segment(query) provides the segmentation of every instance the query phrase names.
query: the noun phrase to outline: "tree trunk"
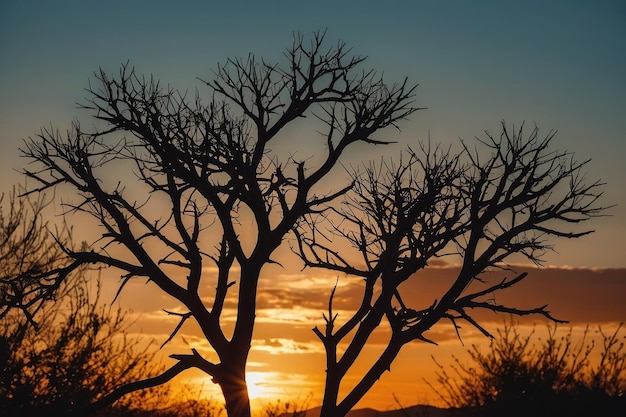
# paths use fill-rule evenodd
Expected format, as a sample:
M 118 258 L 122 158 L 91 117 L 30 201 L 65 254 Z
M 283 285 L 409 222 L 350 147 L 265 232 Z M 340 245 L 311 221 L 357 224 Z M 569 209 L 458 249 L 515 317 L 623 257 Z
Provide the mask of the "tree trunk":
M 224 396 L 226 409 L 228 417 L 251 417 L 251 412 L 247 386 L 245 379 L 245 373 L 240 372 L 229 374 L 227 373 L 223 379 L 218 382 Z
M 387 347 L 381 354 L 378 359 L 350 392 L 346 396 L 343 400 L 337 403 L 338 396 L 339 384 L 343 376 L 337 375 L 337 370 L 331 370 L 327 376 L 327 384 L 331 381 L 333 386 L 333 390 L 329 397 L 331 401 L 327 400 L 326 393 L 321 407 L 320 417 L 344 417 L 381 377 L 384 372 L 389 371 L 392 363 L 405 343 L 396 334 L 392 334 L 392 337 Z
M 345 407 L 340 407 L 335 405 L 327 404 L 323 404 L 320 413 L 320 417 L 345 417 L 350 410 L 345 410 Z

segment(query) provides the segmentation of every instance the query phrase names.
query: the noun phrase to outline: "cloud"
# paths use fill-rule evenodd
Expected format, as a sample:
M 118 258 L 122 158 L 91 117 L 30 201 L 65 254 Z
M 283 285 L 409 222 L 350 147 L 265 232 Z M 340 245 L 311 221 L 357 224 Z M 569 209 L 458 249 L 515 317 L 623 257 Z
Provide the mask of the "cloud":
M 289 308 L 270 308 L 258 309 L 257 314 L 256 323 L 266 323 L 283 324 L 288 323 L 300 325 L 314 326 L 320 322 L 322 317 L 322 313 L 319 309 L 303 308 L 296 304 Z
M 131 313 L 136 319 L 147 320 L 156 320 L 160 322 L 167 321 L 167 322 L 176 323 L 181 320 L 178 314 L 183 314 L 187 312 L 185 308 L 181 306 L 175 306 L 177 307 L 170 308 L 165 311 L 163 309 L 144 312 L 138 313 Z
M 626 320 L 626 304 L 622 302 L 626 290 L 626 269 L 555 267 L 538 268 L 526 265 L 515 265 L 512 271 L 496 270 L 483 274 L 484 283 L 476 282 L 467 291 L 475 291 L 506 278 L 512 278 L 515 273 L 527 272 L 529 276 L 513 287 L 485 297 L 504 305 L 524 309 L 534 308 L 545 305 L 554 317 L 568 321 L 573 325 L 621 323 Z M 345 322 L 361 304 L 364 284 L 362 278 L 319 274 L 313 270 L 295 274 L 279 274 L 274 280 L 263 279 L 258 290 L 255 338 L 270 341 L 294 340 L 303 345 L 281 344 L 280 352 L 292 347 L 299 352 L 305 352 L 308 343 L 320 343 L 310 329 L 317 327 L 324 331 L 323 314 L 328 314 L 328 301 L 333 288 L 337 285 L 333 301 L 333 313 L 338 314 L 337 327 Z M 438 267 L 420 271 L 400 286 L 403 302 L 410 308 L 417 310 L 425 309 L 443 296 L 459 272 L 458 267 Z M 130 316 L 138 321 L 132 327 L 135 332 L 154 337 L 159 344 L 165 341 L 178 322 L 180 317 L 155 309 Z M 467 322 L 459 321 L 459 334 L 449 321 L 444 320 L 432 327 L 424 336 L 440 344 L 461 340 L 467 344 L 474 337 L 483 337 L 476 328 Z M 467 310 L 480 324 L 493 333 L 508 315 L 485 310 Z M 227 302 L 221 320 L 228 335 L 236 318 L 236 298 L 232 297 Z M 389 330 L 384 321 L 370 340 L 370 345 L 383 346 L 388 339 Z M 203 337 L 191 318 L 181 330 L 181 334 Z M 530 315 L 518 319 L 523 324 L 546 322 L 542 316 Z M 176 338 L 170 345 L 187 350 L 188 346 Z M 169 310 L 179 313 L 187 312 L 183 307 L 171 306 Z M 212 298 L 204 298 L 206 305 L 211 307 Z M 197 340 L 193 345 L 209 349 Z M 264 348 L 268 353 L 271 347 L 269 343 Z
M 519 269 L 518 272 L 528 272 L 528 276 L 521 282 L 512 288 L 497 295 L 499 302 L 525 307 L 539 306 L 547 304 L 548 308 L 555 317 L 566 320 L 572 323 L 609 323 L 626 319 L 626 304 L 622 301 L 626 292 L 626 269 L 596 268 L 553 268 L 529 268 Z
M 626 305 L 623 301 L 623 296 L 626 292 L 626 269 L 596 268 L 540 268 L 524 265 L 512 266 L 514 271 L 496 270 L 480 275 L 484 282 L 476 282 L 466 289 L 466 293 L 484 289 L 505 278 L 510 279 L 522 272 L 528 272 L 527 277 L 515 286 L 499 292 L 487 294 L 485 298 L 510 307 L 525 309 L 531 309 L 545 305 L 554 317 L 565 320 L 577 325 L 591 323 L 614 323 L 626 320 Z M 259 291 L 259 306 L 257 323 L 306 325 L 323 327 L 322 314 L 327 314 L 328 300 L 334 284 L 330 279 L 304 277 L 300 274 L 294 286 L 265 288 Z M 415 310 L 426 309 L 443 296 L 458 275 L 458 267 L 449 266 L 426 269 L 417 273 L 399 287 L 404 304 Z M 339 279 L 333 302 L 334 312 L 339 314 L 338 324 L 359 307 L 362 300 L 363 282 L 360 278 L 343 277 Z M 427 337 L 439 343 L 458 339 L 457 331 L 449 321 L 442 321 L 427 332 Z M 491 332 L 507 318 L 508 314 L 496 314 L 490 310 L 474 309 L 467 311 Z M 458 321 L 462 340 L 480 334 L 476 328 L 464 321 Z M 546 319 L 538 315 L 529 315 L 518 319 L 524 323 L 542 322 Z M 383 343 L 388 333 L 382 327 L 380 334 L 372 338 L 373 343 Z M 307 282 L 311 282 L 311 288 L 305 287 Z
M 324 353 L 323 347 L 320 343 L 302 342 L 298 342 L 292 339 L 282 338 L 268 338 L 270 339 L 254 340 L 252 344 L 252 350 L 261 351 L 266 351 L 272 355 L 285 354 L 301 354 L 320 353 Z

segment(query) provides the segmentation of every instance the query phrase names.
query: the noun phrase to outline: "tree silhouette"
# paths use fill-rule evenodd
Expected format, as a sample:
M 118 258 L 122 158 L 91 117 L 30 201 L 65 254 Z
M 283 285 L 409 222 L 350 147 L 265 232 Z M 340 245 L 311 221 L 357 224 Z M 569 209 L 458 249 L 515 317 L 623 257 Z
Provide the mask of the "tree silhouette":
M 503 121 L 501 134 L 495 137 L 488 133 L 473 149 L 464 143 L 459 154 L 424 144 L 419 151 L 409 150 L 398 163 L 371 164 L 363 171 L 353 173 L 353 185 L 342 206 L 331 206 L 321 215 L 306 215 L 296 231 L 301 256 L 307 266 L 339 271 L 363 279 L 363 296 L 360 306 L 351 317 L 339 323 L 332 309 L 334 291 L 331 295 L 324 330 L 313 329 L 325 346 L 327 370 L 322 416 L 345 415 L 363 396 L 390 366 L 404 345 L 415 340 L 433 343 L 426 333 L 442 320 L 450 320 L 458 331 L 464 320 L 491 338 L 490 333 L 472 317 L 472 311 L 483 310 L 518 315 L 539 314 L 558 322 L 545 307 L 522 309 L 504 305 L 496 301 L 496 293 L 508 289 L 524 279 L 527 273 L 516 274 L 507 262 L 514 254 L 539 264 L 544 253 L 552 248 L 549 237 L 575 238 L 589 234 L 588 230 L 575 230 L 575 225 L 601 213 L 602 208 L 598 203 L 601 185 L 598 181 L 587 184 L 582 169 L 587 162 L 577 163 L 570 153 L 551 150 L 549 146 L 555 132 L 541 138 L 537 126 L 526 137 L 522 127 L 511 133 Z M 408 305 L 401 294 L 429 278 L 420 271 L 445 258 L 461 263 L 458 274 L 448 288 L 425 305 Z M 384 319 L 390 332 L 386 346 L 378 358 L 339 402 L 338 393 L 343 379 Z M 335 250 L 341 239 L 350 242 L 355 254 L 340 253 Z M 501 276 L 494 282 L 487 273 L 502 270 Z
M 48 128 L 27 142 L 22 152 L 41 167 L 24 171 L 42 185 L 32 192 L 67 185 L 75 189 L 78 199 L 66 202 L 68 213 L 85 213 L 96 219 L 104 231 L 88 249 L 63 248 L 75 260 L 72 267 L 92 262 L 122 270 L 122 286 L 134 278 L 146 278 L 186 308 L 170 339 L 187 319 L 194 319 L 219 358 L 216 363 L 203 358 L 196 350 L 171 356 L 177 362 L 159 377 L 122 388 L 111 395 L 111 400 L 131 390 L 165 382 L 191 366 L 206 371 L 221 388 L 229 416 L 249 416 L 250 410 L 245 378 L 245 369 L 253 333 L 259 276 L 266 265 L 277 262 L 272 256 L 304 214 L 311 213 L 347 192 L 349 184 L 337 190 L 319 193 L 315 189 L 331 171 L 347 148 L 358 143 L 383 144 L 389 141 L 372 136 L 378 131 L 396 123 L 416 110 L 411 104 L 414 88 L 404 83 L 388 87 L 373 71 L 360 71 L 361 57 L 354 57 L 342 42 L 328 48 L 324 44 L 324 34 L 317 33 L 308 44 L 298 35 L 286 53 L 287 65 L 273 65 L 250 55 L 246 60 L 230 60 L 215 71 L 215 79 L 206 83 L 212 94 L 207 105 L 198 98 L 190 102 L 175 90 L 163 90 L 155 80 L 142 78 L 125 64 L 116 78 L 101 71 L 96 76 L 101 86 L 87 89 L 91 97 L 86 106 L 103 125 L 89 133 L 76 122 L 66 136 Z M 317 161 L 297 160 L 295 155 L 281 157 L 269 148 L 286 126 L 295 124 L 307 115 L 314 115 L 329 127 L 322 139 L 326 148 Z M 223 311 L 228 294 L 236 293 L 236 322 L 231 330 L 223 323 Z M 205 272 L 208 265 L 218 269 L 212 303 L 204 303 L 199 292 L 213 276 Z M 133 173 L 148 191 L 147 198 L 139 197 L 137 181 L 120 182 Z M 132 164 L 132 172 L 123 172 L 124 163 Z M 242 218 L 251 218 L 252 226 L 243 223 Z
M 152 362 L 154 355 L 135 338 L 126 337 L 125 332 L 129 324 L 126 313 L 99 302 L 99 282 L 88 279 L 85 268 L 80 268 L 73 274 L 51 283 L 41 280 L 48 265 L 55 269 L 63 260 L 64 254 L 53 240 L 43 218 L 43 210 L 47 203 L 45 199 L 30 200 L 18 198 L 15 188 L 2 203 L 8 214 L 0 218 L 0 227 L 9 242 L 3 249 L 0 265 L 6 279 L 3 283 L 10 289 L 18 289 L 9 295 L 5 293 L 0 305 L 4 314 L 0 318 L 0 410 L 7 415 L 33 416 L 48 415 L 67 415 L 107 394 L 119 384 L 147 376 L 155 366 Z M 107 416 L 131 407 L 133 401 L 142 403 L 148 410 L 158 399 L 156 394 L 166 394 L 163 389 L 154 389 L 116 403 L 116 408 L 106 410 Z M 69 230 L 63 229 L 63 237 L 69 239 Z M 17 299 L 16 294 L 23 294 L 27 299 Z M 31 291 L 30 288 L 38 288 L 41 292 Z

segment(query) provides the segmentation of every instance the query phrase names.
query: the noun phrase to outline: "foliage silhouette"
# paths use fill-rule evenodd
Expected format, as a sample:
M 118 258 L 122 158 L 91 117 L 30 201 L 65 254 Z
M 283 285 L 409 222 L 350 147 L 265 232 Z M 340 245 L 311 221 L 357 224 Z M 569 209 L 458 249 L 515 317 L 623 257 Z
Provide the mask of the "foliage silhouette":
M 575 341 L 571 329 L 565 336 L 557 337 L 557 326 L 548 326 L 548 337 L 544 340 L 536 337 L 534 330 L 527 337 L 520 334 L 518 324 L 511 321 L 498 331 L 486 353 L 475 346 L 469 351 L 471 364 L 463 364 L 457 359 L 449 371 L 438 362 L 437 387 L 429 383 L 442 400 L 450 407 L 461 408 L 476 416 L 555 416 L 623 415 L 626 410 L 626 354 L 623 329 L 621 325 L 612 333 L 604 333 L 599 327 L 598 332 L 602 345 L 598 360 L 593 357 L 596 350 L 595 339 L 590 340 L 588 327 L 579 341 Z
M 61 289 L 66 295 L 55 303 L 47 303 L 33 316 L 39 324 L 38 330 L 30 325 L 18 314 L 9 314 L 0 321 L 1 330 L 0 341 L 1 348 L 0 409 L 8 415 L 32 416 L 49 415 L 82 415 L 80 409 L 114 389 L 118 384 L 144 377 L 155 367 L 152 362 L 153 354 L 139 344 L 139 340 L 126 337 L 127 320 L 124 312 L 112 310 L 109 306 L 97 304 L 98 298 L 89 296 L 86 283 L 81 277 L 63 283 Z M 165 387 L 136 393 L 119 401 L 116 405 L 117 410 L 134 408 L 133 404 L 141 404 L 146 409 L 159 405 L 168 396 Z M 102 415 L 110 415 L 113 409 L 109 409 Z
M 511 132 L 504 124 L 500 138 L 489 135 L 474 148 L 465 143 L 458 155 L 429 144 L 405 152 L 398 164 L 384 161 L 356 171 L 341 185 L 331 185 L 329 178 L 348 150 L 360 145 L 381 145 L 393 142 L 382 135 L 418 109 L 413 104 L 415 87 L 405 81 L 389 86 L 372 71 L 360 69 L 365 58 L 353 56 L 343 42 L 326 48 L 323 33 L 316 33 L 308 43 L 298 34 L 284 55 L 286 63 L 273 64 L 253 56 L 229 60 L 214 71 L 214 80 L 206 82 L 211 98 L 206 104 L 139 75 L 125 64 L 116 77 L 97 72 L 98 87 L 89 86 L 86 108 L 99 123 L 91 132 L 76 122 L 65 136 L 50 127 L 26 142 L 22 153 L 36 163 L 23 172 L 37 182 L 31 193 L 58 187 L 74 189 L 75 199 L 66 201 L 67 214 L 88 214 L 101 226 L 101 232 L 86 248 L 62 247 L 73 261 L 66 271 L 93 263 L 121 270 L 123 288 L 129 281 L 143 278 L 180 303 L 181 310 L 168 312 L 181 320 L 164 343 L 169 342 L 187 320 L 195 321 L 218 357 L 211 362 L 195 350 L 170 356 L 176 362 L 159 376 L 119 387 L 100 402 L 111 402 L 131 391 L 164 383 L 188 368 L 202 369 L 221 387 L 229 417 L 250 416 L 245 370 L 254 330 L 259 277 L 272 264 L 281 265 L 275 253 L 288 241 L 307 267 L 343 272 L 364 282 L 362 306 L 344 322 L 339 322 L 333 308 L 334 289 L 331 293 L 324 331 L 315 329 L 327 353 L 327 367 L 322 416 L 342 417 L 360 400 L 393 361 L 403 346 L 413 340 L 430 341 L 425 334 L 441 320 L 466 321 L 488 334 L 468 313 L 475 308 L 515 314 L 539 314 L 552 318 L 546 308 L 516 309 L 493 302 L 489 294 L 510 288 L 525 277 L 524 273 L 477 289 L 471 284 L 484 281 L 484 271 L 504 268 L 510 256 L 519 254 L 539 264 L 552 236 L 579 237 L 589 232 L 573 226 L 600 214 L 600 182 L 585 183 L 583 167 L 571 154 L 551 151 L 552 132 L 542 139 L 535 127 L 527 137 L 522 128 Z M 450 254 L 463 263 L 458 278 L 442 296 L 423 306 L 408 306 L 402 297 L 402 286 L 428 265 Z M 338 387 L 382 321 L 391 334 L 384 352 L 342 399 Z M 302 128 L 321 130 L 323 151 L 303 156 L 280 149 Z M 225 307 L 234 306 L 234 325 L 225 318 Z M 356 250 L 344 254 L 342 240 Z M 216 291 L 201 294 L 208 286 Z

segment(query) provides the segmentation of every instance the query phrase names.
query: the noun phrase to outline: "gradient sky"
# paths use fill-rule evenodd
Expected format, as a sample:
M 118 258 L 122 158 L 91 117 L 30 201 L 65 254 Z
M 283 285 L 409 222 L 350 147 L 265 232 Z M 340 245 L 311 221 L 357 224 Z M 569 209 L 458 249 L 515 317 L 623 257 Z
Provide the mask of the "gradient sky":
M 406 78 L 418 84 L 417 105 L 427 107 L 402 125 L 400 140 L 404 145 L 428 138 L 448 143 L 481 135 L 485 129 L 497 132 L 502 118 L 511 123 L 536 123 L 543 132 L 558 129 L 555 146 L 575 152 L 579 159 L 593 159 L 588 169 L 590 179 L 600 178 L 607 183 L 604 203 L 618 205 L 607 213 L 612 215 L 592 222 L 596 233 L 580 241 L 556 242 L 558 253 L 547 258 L 560 272 L 582 267 L 593 281 L 592 269 L 610 268 L 617 281 L 626 267 L 623 235 L 626 230 L 626 163 L 626 3 L 622 1 L 352 1 L 178 1 L 111 1 L 105 2 L 4 0 L 0 5 L 0 186 L 3 191 L 22 179 L 15 172 L 25 161 L 18 158 L 21 140 L 35 133 L 40 126 L 51 123 L 64 129 L 74 117 L 87 121 L 86 113 L 75 109 L 94 70 L 116 71 L 121 63 L 128 61 L 141 73 L 151 74 L 173 87 L 184 90 L 202 87 L 195 77 L 210 78 L 210 70 L 229 57 L 242 57 L 251 52 L 271 60 L 280 59 L 283 50 L 290 45 L 294 30 L 309 36 L 314 30 L 327 29 L 329 41 L 344 40 L 357 54 L 369 56 L 365 66 L 375 68 L 391 82 Z M 296 341 L 312 351 L 318 348 L 308 322 L 303 325 L 300 340 L 292 333 L 282 341 L 259 335 L 255 361 L 268 364 L 270 348 Z M 624 311 L 614 313 L 606 322 L 625 320 Z M 322 357 L 318 352 L 316 358 L 298 363 L 314 363 Z M 153 306 L 136 309 L 149 315 Z M 299 372 L 307 375 L 306 365 Z M 272 366 L 258 368 L 268 372 Z

